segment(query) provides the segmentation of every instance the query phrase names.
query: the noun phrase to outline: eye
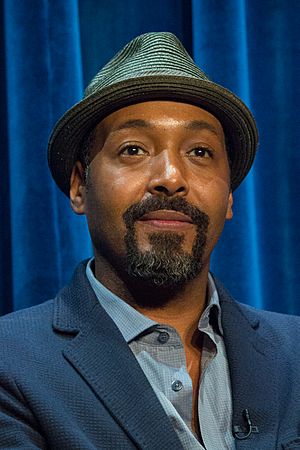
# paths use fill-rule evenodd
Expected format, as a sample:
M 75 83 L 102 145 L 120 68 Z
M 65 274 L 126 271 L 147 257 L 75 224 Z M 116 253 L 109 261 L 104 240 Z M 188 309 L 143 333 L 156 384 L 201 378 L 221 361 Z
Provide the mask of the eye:
M 122 149 L 120 153 L 121 155 L 130 156 L 141 156 L 147 154 L 145 153 L 147 152 L 137 145 L 128 145 Z
M 196 147 L 188 152 L 188 155 L 191 156 L 202 158 L 212 158 L 213 156 L 213 152 L 209 148 L 203 147 Z

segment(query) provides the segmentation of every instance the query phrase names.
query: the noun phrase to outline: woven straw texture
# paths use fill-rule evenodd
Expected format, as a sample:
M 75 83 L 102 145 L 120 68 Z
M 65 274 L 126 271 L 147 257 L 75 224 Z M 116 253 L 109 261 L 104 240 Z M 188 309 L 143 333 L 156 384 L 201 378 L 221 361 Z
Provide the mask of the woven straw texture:
M 54 179 L 64 194 L 69 195 L 69 185 L 72 168 L 80 154 L 83 138 L 105 117 L 111 113 L 123 107 L 140 102 L 155 100 L 170 100 L 189 103 L 203 108 L 215 115 L 221 123 L 225 133 L 228 146 L 227 150 L 231 161 L 231 184 L 233 191 L 240 184 L 250 169 L 254 159 L 258 142 L 258 135 L 256 125 L 252 114 L 246 106 L 238 97 L 228 90 L 209 80 L 202 70 L 198 68 L 177 37 L 170 33 L 147 33 L 136 38 L 128 44 L 109 61 L 93 79 L 87 88 L 83 99 L 68 111 L 64 115 L 55 126 L 49 142 L 48 155 L 49 166 Z

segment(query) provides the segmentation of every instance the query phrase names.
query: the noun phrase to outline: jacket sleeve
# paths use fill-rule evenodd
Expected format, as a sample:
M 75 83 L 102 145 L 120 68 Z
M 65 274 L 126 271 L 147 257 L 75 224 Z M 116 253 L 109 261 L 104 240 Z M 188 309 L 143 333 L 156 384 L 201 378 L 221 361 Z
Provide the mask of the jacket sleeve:
M 13 380 L 9 380 L 0 368 L 0 449 L 12 448 L 17 449 L 23 448 L 38 449 L 46 449 L 47 447 L 45 441 L 39 431 L 39 426 L 35 419 L 33 414 L 16 384 Z

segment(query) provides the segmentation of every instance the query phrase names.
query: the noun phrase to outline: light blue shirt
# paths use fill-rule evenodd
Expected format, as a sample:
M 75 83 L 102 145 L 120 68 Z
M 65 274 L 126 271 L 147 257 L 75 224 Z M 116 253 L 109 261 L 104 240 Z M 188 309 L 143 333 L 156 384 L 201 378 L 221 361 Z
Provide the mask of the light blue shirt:
M 171 422 L 184 448 L 188 450 L 230 450 L 235 449 L 234 439 L 232 435 L 232 397 L 228 364 L 223 337 L 223 331 L 221 321 L 221 311 L 218 294 L 213 280 L 210 274 L 208 279 L 209 299 L 208 304 L 199 321 L 198 328 L 203 334 L 203 343 L 201 359 L 201 377 L 199 383 L 198 409 L 199 425 L 203 442 L 205 447 L 201 445 L 191 428 L 192 412 L 192 381 L 187 370 L 184 349 L 180 336 L 175 329 L 167 325 L 157 323 L 142 314 L 110 291 L 96 279 L 92 271 L 90 259 L 86 271 L 87 277 L 101 305 L 115 323 L 137 359 Z

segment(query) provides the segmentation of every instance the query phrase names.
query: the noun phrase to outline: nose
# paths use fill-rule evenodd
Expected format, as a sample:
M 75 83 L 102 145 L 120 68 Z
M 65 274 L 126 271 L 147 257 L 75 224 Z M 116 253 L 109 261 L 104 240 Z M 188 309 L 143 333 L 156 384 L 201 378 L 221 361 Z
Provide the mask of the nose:
M 189 190 L 189 185 L 184 174 L 184 164 L 179 155 L 174 154 L 174 152 L 168 150 L 164 150 L 157 155 L 152 159 L 151 175 L 148 187 L 148 190 L 152 195 L 163 194 L 169 197 L 176 195 L 177 196 L 185 196 Z

